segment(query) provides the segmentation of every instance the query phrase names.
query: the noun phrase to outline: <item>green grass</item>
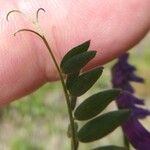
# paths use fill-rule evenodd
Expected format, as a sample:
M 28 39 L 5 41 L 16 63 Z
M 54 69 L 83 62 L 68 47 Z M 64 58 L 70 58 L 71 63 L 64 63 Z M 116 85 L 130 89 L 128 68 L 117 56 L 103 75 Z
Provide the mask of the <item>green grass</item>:
M 25 139 L 21 138 L 23 139 L 18 138 L 20 139 L 16 139 L 12 142 L 11 149 L 12 150 L 44 150 L 41 146 L 37 146 L 37 144 L 33 144 L 29 139 Z

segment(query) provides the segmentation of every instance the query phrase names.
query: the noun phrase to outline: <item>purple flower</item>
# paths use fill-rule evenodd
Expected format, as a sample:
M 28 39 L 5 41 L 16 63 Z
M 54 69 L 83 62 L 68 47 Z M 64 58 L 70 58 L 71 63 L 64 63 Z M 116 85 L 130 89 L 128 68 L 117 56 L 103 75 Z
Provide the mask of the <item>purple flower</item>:
M 132 117 L 134 118 L 138 118 L 137 119 L 141 118 L 141 119 L 146 117 L 146 116 L 150 115 L 150 111 L 140 107 L 140 106 L 144 106 L 144 100 L 140 99 L 136 97 L 132 94 L 130 92 L 124 91 L 123 91 L 119 97 L 117 98 L 117 102 L 116 100 L 119 109 L 130 109 L 132 113 Z
M 125 134 L 128 139 L 134 147 L 135 148 L 137 149 L 135 150 L 150 150 L 150 132 L 147 131 L 138 120 L 132 117 L 122 126 L 124 134 Z
M 137 76 L 133 73 L 136 71 L 136 68 L 133 66 L 129 64 L 127 60 L 128 60 L 129 54 L 127 53 L 125 54 L 119 58 L 118 62 L 113 66 L 112 71 L 112 83 L 115 88 L 120 88 L 124 90 L 126 90 L 132 93 L 134 93 L 134 89 L 133 88 L 130 84 L 130 81 L 139 82 L 143 83 L 144 82 L 143 78 Z
M 122 125 L 122 127 L 124 134 L 133 146 L 138 150 L 150 150 L 150 132 L 147 131 L 138 120 L 139 119 L 145 118 L 146 116 L 150 115 L 150 111 L 140 107 L 144 105 L 144 100 L 138 98 L 133 95 L 134 91 L 134 90 L 131 84 L 130 83 L 131 81 L 143 83 L 144 82 L 143 78 L 137 76 L 133 73 L 136 71 L 136 68 L 128 63 L 128 60 L 129 54 L 125 53 L 127 54 L 125 54 L 119 58 L 118 62 L 113 66 L 112 71 L 112 83 L 114 88 L 119 88 L 123 90 L 121 95 L 118 97 L 116 101 L 119 109 L 130 109 L 131 111 L 131 116 L 127 122 Z

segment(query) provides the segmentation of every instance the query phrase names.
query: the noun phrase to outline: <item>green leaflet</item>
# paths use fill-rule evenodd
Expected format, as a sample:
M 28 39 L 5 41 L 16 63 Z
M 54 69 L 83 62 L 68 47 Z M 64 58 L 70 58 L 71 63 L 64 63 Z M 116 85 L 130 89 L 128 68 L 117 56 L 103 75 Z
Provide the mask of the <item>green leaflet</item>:
M 80 54 L 74 56 L 67 60 L 63 63 L 62 62 L 61 69 L 63 72 L 63 73 L 68 74 L 76 72 L 81 70 L 89 61 L 95 57 L 96 53 L 96 51 L 87 51 L 89 52 L 84 52 Z
M 110 145 L 112 146 L 105 146 L 93 149 L 94 150 L 128 150 L 126 148 L 118 146 Z
M 63 58 L 61 62 L 61 65 L 59 66 L 64 66 L 62 65 L 72 57 L 76 55 L 80 54 L 88 50 L 88 49 L 90 45 L 90 41 L 91 40 L 87 41 L 80 45 L 75 47 L 68 52 Z
M 69 74 L 67 75 L 66 86 L 68 90 L 77 79 L 79 75 L 79 71 L 71 74 Z
M 79 141 L 84 142 L 91 142 L 99 139 L 102 138 L 107 135 L 113 131 L 128 119 L 130 115 L 130 111 L 128 110 L 120 110 L 118 111 L 114 111 L 107 113 L 104 114 L 86 123 L 79 131 L 77 135 L 79 140 Z
M 98 93 L 93 95 L 88 98 L 82 103 L 79 105 L 75 111 L 74 115 L 77 120 L 86 120 L 90 119 L 94 117 L 104 110 L 108 105 L 111 102 L 117 97 L 120 95 L 120 90 L 116 89 L 112 89 L 108 90 L 102 91 Z
M 85 73 L 84 73 L 77 78 L 76 81 L 75 81 L 71 84 L 70 85 L 68 89 L 71 95 L 76 96 L 80 96 L 82 95 L 90 89 L 99 78 L 102 74 L 103 70 L 103 67 L 99 67 L 94 69 L 93 69 Z

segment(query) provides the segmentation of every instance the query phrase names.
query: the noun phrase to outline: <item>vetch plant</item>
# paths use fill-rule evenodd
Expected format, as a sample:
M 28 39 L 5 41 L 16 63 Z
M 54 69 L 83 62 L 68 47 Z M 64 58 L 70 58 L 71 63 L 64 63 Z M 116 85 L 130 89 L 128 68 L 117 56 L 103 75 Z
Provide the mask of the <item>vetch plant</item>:
M 91 96 L 86 99 L 78 106 L 77 105 L 78 98 L 84 94 L 92 88 L 95 83 L 101 76 L 104 68 L 100 66 L 101 67 L 94 68 L 86 72 L 83 72 L 83 67 L 87 65 L 96 55 L 96 51 L 88 51 L 91 41 L 89 40 L 71 49 L 63 58 L 59 65 L 54 54 L 46 38 L 42 32 L 39 32 L 29 29 L 20 29 L 13 35 L 15 35 L 21 32 L 30 32 L 38 36 L 42 41 L 45 45 L 50 54 L 59 75 L 60 80 L 62 85 L 67 106 L 68 110 L 69 119 L 70 123 L 69 122 L 67 134 L 71 141 L 71 150 L 78 150 L 80 141 L 85 143 L 92 142 L 98 140 L 106 136 L 113 131 L 118 127 L 127 121 L 130 115 L 130 111 L 127 109 L 123 109 L 109 112 L 101 115 L 100 113 L 114 100 L 122 93 L 121 90 L 116 89 L 112 89 L 101 91 Z M 95 150 L 125 150 L 125 148 L 112 145 L 107 145 L 109 146 L 99 147 L 95 148 Z M 38 22 L 38 15 L 41 10 L 45 12 L 44 8 L 39 8 L 36 14 L 36 23 L 41 31 Z M 10 14 L 14 12 L 20 13 L 24 14 L 20 11 L 17 10 L 13 10 L 7 14 L 7 21 Z M 87 122 L 80 128 L 80 122 L 85 121 Z

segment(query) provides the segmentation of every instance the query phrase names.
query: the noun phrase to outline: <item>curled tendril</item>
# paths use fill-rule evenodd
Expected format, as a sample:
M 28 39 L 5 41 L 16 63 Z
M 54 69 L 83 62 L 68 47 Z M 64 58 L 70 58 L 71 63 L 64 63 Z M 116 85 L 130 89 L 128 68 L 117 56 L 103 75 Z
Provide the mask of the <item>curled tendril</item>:
M 10 14 L 15 13 L 19 13 L 25 15 L 22 11 L 18 10 L 13 10 L 9 12 L 8 11 L 6 18 L 7 21 L 9 21 L 9 18 Z M 39 13 L 41 11 L 46 12 L 44 8 L 39 8 L 36 13 L 36 20 L 38 23 Z
M 24 32 L 29 32 L 33 33 L 37 35 L 41 38 L 43 39 L 43 36 L 37 32 L 33 30 L 29 29 L 21 29 L 17 31 L 14 33 L 14 37 L 15 35 L 16 37 L 17 33 Z
M 33 30 L 29 29 L 21 29 L 17 31 L 14 33 L 14 36 L 17 36 L 15 35 L 21 32 L 25 32 L 23 31 L 27 32 L 30 32 L 35 34 L 39 37 L 43 39 L 44 39 L 44 36 L 37 32 Z M 18 10 L 13 10 L 9 12 L 8 13 L 6 17 L 6 20 L 9 21 L 9 18 L 10 14 L 15 13 L 19 13 L 25 15 L 22 11 Z M 39 8 L 36 13 L 36 20 L 38 23 L 39 12 L 41 11 L 46 12 L 44 8 Z
M 22 11 L 18 10 L 13 10 L 9 12 L 8 11 L 6 18 L 7 21 L 9 21 L 9 18 L 10 14 L 15 13 L 19 13 L 24 15 L 24 13 Z
M 44 8 L 39 8 L 36 13 L 36 20 L 38 23 L 39 13 L 41 11 L 46 12 Z

